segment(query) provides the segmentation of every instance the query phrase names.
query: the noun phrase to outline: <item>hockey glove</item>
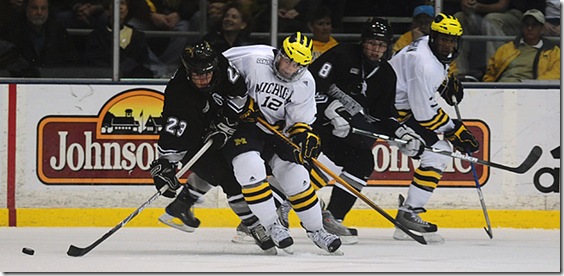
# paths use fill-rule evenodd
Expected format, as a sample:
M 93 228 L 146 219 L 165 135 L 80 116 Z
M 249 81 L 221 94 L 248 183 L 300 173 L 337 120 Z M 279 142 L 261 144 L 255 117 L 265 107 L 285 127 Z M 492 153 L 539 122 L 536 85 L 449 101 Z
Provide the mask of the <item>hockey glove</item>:
M 456 100 L 456 103 L 460 103 L 462 101 L 464 94 L 464 90 L 462 85 L 460 81 L 454 76 L 448 76 L 439 87 L 438 91 L 444 99 L 450 106 L 454 106 L 453 96 Z
M 244 122 L 255 123 L 259 117 L 263 117 L 256 102 L 249 96 L 246 105 L 246 109 L 240 116 L 239 114 L 239 119 Z
M 211 148 L 215 149 L 219 149 L 223 147 L 226 143 L 229 138 L 234 134 L 236 130 L 237 122 L 235 122 L 226 117 L 223 117 L 214 122 L 210 123 L 209 131 L 204 138 L 204 142 L 206 142 L 210 139 L 214 140 L 213 141 Z
M 150 172 L 152 176 L 157 190 L 160 190 L 166 184 L 169 188 L 162 195 L 169 198 L 174 198 L 176 195 L 176 191 L 181 185 L 175 175 L 176 171 L 176 165 L 171 163 L 166 159 L 160 158 L 152 162 L 150 168 Z
M 401 125 L 395 132 L 395 136 L 403 140 L 408 141 L 408 143 L 404 144 L 397 143 L 398 147 L 402 153 L 415 159 L 418 159 L 423 152 L 424 151 L 425 143 L 421 136 L 417 134 L 414 130 L 409 127 L 405 125 Z
M 321 142 L 319 136 L 312 132 L 312 128 L 308 124 L 302 123 L 295 123 L 289 130 L 290 137 L 293 143 L 299 146 L 299 151 L 297 148 L 294 152 L 296 162 L 300 164 L 310 164 L 311 158 L 316 158 L 320 154 L 321 150 Z
M 347 112 L 342 104 L 339 100 L 335 100 L 330 103 L 327 107 L 324 112 L 325 116 L 330 120 L 333 127 L 332 134 L 340 138 L 344 138 L 348 136 L 351 128 L 349 122 L 344 118 L 340 114 L 344 112 Z
M 474 136 L 460 121 L 455 121 L 455 128 L 452 130 L 444 133 L 445 137 L 450 141 L 457 150 L 463 153 L 471 153 L 477 151 L 479 148 L 479 143 Z

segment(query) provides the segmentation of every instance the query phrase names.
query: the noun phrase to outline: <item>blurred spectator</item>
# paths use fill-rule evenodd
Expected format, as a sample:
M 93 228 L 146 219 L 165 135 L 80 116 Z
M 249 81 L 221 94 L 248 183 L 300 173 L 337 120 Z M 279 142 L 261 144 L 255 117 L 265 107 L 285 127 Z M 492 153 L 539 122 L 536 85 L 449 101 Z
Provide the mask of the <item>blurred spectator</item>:
M 560 0 L 546 0 L 546 11 L 545 13 L 546 17 L 546 21 L 543 33 L 544 36 L 560 36 L 561 32 L 560 26 L 561 10 L 561 5 Z
M 492 1 L 486 0 L 460 0 L 461 11 L 454 14 L 455 17 L 458 18 L 462 26 L 464 35 L 487 35 L 486 30 L 499 27 L 495 25 L 491 27 L 493 18 L 500 15 L 499 19 L 501 23 L 505 20 L 510 20 L 515 24 L 514 28 L 519 28 L 519 22 L 514 22 L 520 18 L 514 16 L 510 13 L 501 17 L 509 8 L 510 0 L 496 0 Z M 486 43 L 483 41 L 478 41 L 462 40 L 459 56 L 456 59 L 457 74 L 462 75 L 470 75 L 481 79 L 486 66 L 486 62 L 489 57 L 502 42 L 489 42 L 490 46 L 490 52 L 486 53 Z
M 14 44 L 0 39 L 0 77 L 8 77 L 17 76 L 21 75 L 21 72 L 25 70 L 29 65 L 27 61 L 20 56 Z
M 105 24 L 107 14 L 100 0 L 75 0 L 67 6 L 62 7 L 56 14 L 56 19 L 62 23 L 66 28 L 87 29 L 92 29 Z
M 72 42 L 66 29 L 57 21 L 49 17 L 49 4 L 48 0 L 28 0 L 24 1 L 25 13 L 19 15 L 4 26 L 0 32 L 0 38 L 15 44 L 19 54 L 29 63 L 29 67 L 20 75 L 27 77 L 59 77 L 61 76 L 72 77 L 76 71 L 69 67 L 78 62 L 78 53 Z M 62 75 L 60 69 L 69 69 Z
M 25 12 L 24 11 L 23 0 L 0 0 L 0 28 L 15 17 L 17 14 Z
M 511 36 L 517 36 L 521 31 L 521 18 L 524 12 L 530 9 L 535 9 L 544 11 L 546 6 L 546 0 L 501 0 L 499 1 L 510 1 L 506 12 L 489 12 L 484 18 L 484 22 L 482 22 L 482 34 L 490 37 Z M 493 55 L 500 46 L 505 43 L 502 41 L 488 41 L 486 44 L 486 61 Z
M 220 53 L 234 46 L 240 46 L 254 44 L 250 37 L 250 34 L 253 27 L 252 16 L 248 9 L 237 2 L 230 2 L 223 6 L 224 11 L 222 16 L 221 25 L 216 27 L 217 31 L 212 31 L 204 35 L 203 39 L 209 42 L 215 52 Z
M 132 0 L 120 0 L 119 12 L 120 26 L 120 51 L 119 55 L 120 61 L 119 65 L 120 71 L 120 77 L 127 78 L 152 78 L 153 74 L 149 68 L 150 64 L 148 47 L 144 33 L 124 24 L 129 16 L 128 4 Z M 111 75 L 113 60 L 113 16 L 109 16 L 105 25 L 96 28 L 87 36 L 86 45 L 85 56 L 87 64 L 106 69 L 101 71 L 106 77 Z M 113 8 L 113 4 L 114 0 L 105 0 L 104 7 L 109 13 Z M 103 75 L 96 77 L 103 77 Z
M 312 38 L 313 44 L 312 56 L 314 60 L 326 51 L 338 44 L 337 40 L 331 36 L 332 30 L 332 26 L 331 11 L 326 5 L 322 5 L 313 12 L 308 23 L 308 28 L 313 34 Z
M 323 0 L 321 5 L 324 5 L 330 9 L 332 28 L 332 32 L 343 32 L 344 30 L 343 22 L 342 22 L 344 14 L 347 1 L 348 0 Z
M 308 31 L 307 22 L 310 15 L 321 3 L 321 0 L 279 0 L 278 19 L 278 32 L 296 32 L 294 31 L 306 32 Z
M 541 34 L 545 23 L 545 18 L 541 11 L 532 8 L 524 13 L 522 21 L 522 34 L 513 41 L 502 45 L 490 59 L 488 65 L 486 73 L 482 80 L 486 82 L 520 82 L 524 80 L 538 79 L 539 80 L 560 80 L 560 50 L 559 46 L 543 38 Z
M 196 14 L 199 9 L 199 0 L 131 0 L 129 8 L 131 16 L 127 24 L 142 31 L 169 31 L 178 32 L 199 31 L 199 20 Z M 171 35 L 163 37 L 151 37 L 147 39 L 151 53 L 150 52 L 152 70 L 157 71 L 161 77 L 170 77 L 180 65 L 180 57 L 185 45 L 189 42 L 198 39 L 196 38 L 192 39 L 188 36 Z
M 270 16 L 270 8 L 271 0 L 208 0 L 207 13 L 208 24 L 207 28 L 210 30 L 214 30 L 215 26 L 223 24 L 221 22 L 223 14 L 224 7 L 227 3 L 232 2 L 236 2 L 250 11 L 254 25 L 253 27 L 253 31 L 260 32 L 269 32 L 270 30 L 271 19 Z
M 404 47 L 408 45 L 413 41 L 421 37 L 430 33 L 430 26 L 432 21 L 434 17 L 434 7 L 429 5 L 421 5 L 416 7 L 413 11 L 412 17 L 413 17 L 412 23 L 409 31 L 400 36 L 394 44 L 392 51 L 394 54 L 400 50 Z

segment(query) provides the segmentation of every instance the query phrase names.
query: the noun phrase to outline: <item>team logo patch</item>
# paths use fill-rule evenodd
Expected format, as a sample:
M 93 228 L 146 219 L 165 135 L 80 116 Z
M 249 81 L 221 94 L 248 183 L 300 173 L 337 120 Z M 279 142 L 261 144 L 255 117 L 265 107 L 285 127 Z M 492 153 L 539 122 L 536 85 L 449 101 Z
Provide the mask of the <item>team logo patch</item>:
M 257 58 L 256 61 L 257 65 L 258 64 L 270 65 L 270 61 L 268 59 L 262 58 Z
M 360 73 L 360 70 L 357 68 L 351 68 L 349 72 L 352 74 L 357 75 L 361 74 Z

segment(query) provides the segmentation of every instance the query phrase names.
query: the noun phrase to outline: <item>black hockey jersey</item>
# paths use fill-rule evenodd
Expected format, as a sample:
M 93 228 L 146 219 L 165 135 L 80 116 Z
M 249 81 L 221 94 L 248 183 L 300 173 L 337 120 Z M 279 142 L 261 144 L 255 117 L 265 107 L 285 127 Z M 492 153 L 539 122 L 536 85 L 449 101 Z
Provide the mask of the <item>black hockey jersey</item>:
M 362 53 L 362 47 L 360 44 L 344 43 L 337 45 L 324 53 L 313 62 L 309 67 L 309 69 L 316 81 L 316 93 L 318 112 L 318 117 L 317 121 L 326 122 L 327 120 L 323 114 L 325 109 L 329 103 L 334 99 L 326 94 L 333 83 L 362 106 L 363 112 L 379 122 L 373 124 L 381 134 L 393 135 L 399 125 L 395 119 L 398 115 L 395 107 L 396 75 L 393 69 L 387 61 L 382 61 L 378 68 L 367 68 L 363 66 Z
M 186 76 L 186 71 L 183 66 L 178 69 L 167 85 L 165 92 L 165 99 L 162 113 L 163 125 L 158 143 L 159 157 L 167 158 L 172 162 L 178 162 L 187 154 L 192 157 L 203 145 L 203 139 L 208 132 L 211 122 L 218 120 L 223 116 L 228 117 L 233 121 L 238 119 L 238 115 L 242 113 L 247 99 L 246 84 L 236 69 L 232 67 L 224 56 L 220 54 L 218 70 L 214 71 L 212 82 L 218 81 L 212 93 L 199 91 Z

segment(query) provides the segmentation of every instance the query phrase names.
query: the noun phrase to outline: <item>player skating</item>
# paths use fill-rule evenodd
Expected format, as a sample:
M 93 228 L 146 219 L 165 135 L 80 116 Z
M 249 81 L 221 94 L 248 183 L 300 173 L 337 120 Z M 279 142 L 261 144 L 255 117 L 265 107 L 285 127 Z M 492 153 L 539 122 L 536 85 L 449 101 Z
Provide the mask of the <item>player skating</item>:
M 235 47 L 228 50 L 223 53 L 234 65 L 245 79 L 249 92 L 255 103 L 251 109 L 256 110 L 242 117 L 251 123 L 240 125 L 231 140 L 226 144 L 224 151 L 230 153 L 235 176 L 242 187 L 242 192 L 250 208 L 264 226 L 278 248 L 288 248 L 294 243 L 289 231 L 279 220 L 270 185 L 267 180 L 267 165 L 271 168 L 272 174 L 278 181 L 305 229 L 309 238 L 319 247 L 329 252 L 334 252 L 342 245 L 339 237 L 329 233 L 323 228 L 321 210 L 318 198 L 310 183 L 308 170 L 304 166 L 309 158 L 316 157 L 320 149 L 319 137 L 313 132 L 311 125 L 314 121 L 316 112 L 315 97 L 315 81 L 307 69 L 312 59 L 310 39 L 298 32 L 284 39 L 281 49 L 262 45 Z M 256 116 L 261 116 L 270 124 L 280 126 L 280 130 L 287 134 L 295 144 L 300 145 L 301 151 L 296 151 L 256 121 Z
M 405 145 L 398 145 L 403 153 L 416 158 L 423 151 L 421 138 L 410 128 L 399 124 L 396 118 L 398 114 L 395 105 L 396 75 L 387 60 L 391 51 L 393 34 L 391 26 L 385 19 L 373 18 L 366 22 L 362 27 L 360 43 L 342 43 L 327 51 L 312 63 L 309 68 L 316 81 L 318 117 L 313 127 L 319 131 L 322 142 L 322 153 L 341 169 L 340 177 L 344 179 L 358 191 L 362 190 L 374 169 L 373 140 L 351 133 L 351 127 L 367 130 L 403 139 L 410 142 Z M 330 232 L 339 235 L 344 243 L 352 244 L 358 241 L 356 229 L 344 227 L 341 223 L 356 201 L 356 196 L 340 185 L 336 185 L 332 190 L 330 200 L 323 212 L 324 226 Z M 313 170 L 312 181 L 319 189 L 326 184 L 327 178 Z M 324 162 L 324 158 L 319 159 Z
M 435 94 L 439 91 L 448 104 L 453 104 L 453 95 L 459 103 L 463 95 L 462 89 L 456 86 L 456 81 L 448 76 L 449 65 L 457 56 L 463 31 L 457 18 L 441 13 L 436 16 L 431 24 L 431 33 L 413 42 L 391 58 L 390 62 L 397 75 L 396 107 L 400 115 L 400 120 L 415 130 L 425 141 L 426 145 L 443 150 L 451 150 L 450 141 L 455 148 L 464 153 L 471 153 L 479 150 L 479 144 L 471 132 L 459 121 L 453 121 L 440 106 Z M 426 211 L 424 207 L 429 200 L 438 184 L 447 165 L 451 158 L 447 156 L 425 151 L 420 155 L 420 165 L 415 170 L 413 179 L 409 187 L 406 199 L 400 195 L 400 203 L 396 220 L 411 230 L 422 233 L 429 242 L 443 242 L 442 238 L 437 232 L 437 226 L 420 218 L 419 214 Z M 394 233 L 394 239 L 408 239 L 410 238 L 397 228 Z M 438 133 L 443 133 L 446 140 L 439 140 Z
M 258 218 L 252 214 L 241 193 L 241 189 L 237 182 L 229 165 L 219 150 L 235 131 L 239 115 L 245 112 L 248 99 L 246 87 L 243 79 L 221 54 L 215 53 L 207 42 L 202 41 L 185 48 L 181 57 L 183 65 L 179 68 L 166 86 L 164 104 L 162 113 L 163 125 L 158 144 L 158 159 L 151 164 L 151 173 L 158 190 L 164 185 L 168 185 L 169 189 L 163 196 L 175 198 L 166 208 L 165 213 L 158 219 L 163 223 L 183 231 L 192 232 L 199 226 L 200 222 L 190 210 L 197 200 L 214 186 L 220 185 L 227 196 L 229 205 L 247 227 L 261 248 L 270 252 L 275 251 L 273 242 L 266 234 L 263 226 L 259 224 Z M 213 140 L 212 146 L 193 166 L 186 184 L 176 196 L 175 192 L 181 185 L 175 176 L 177 164 L 191 158 L 209 138 Z

